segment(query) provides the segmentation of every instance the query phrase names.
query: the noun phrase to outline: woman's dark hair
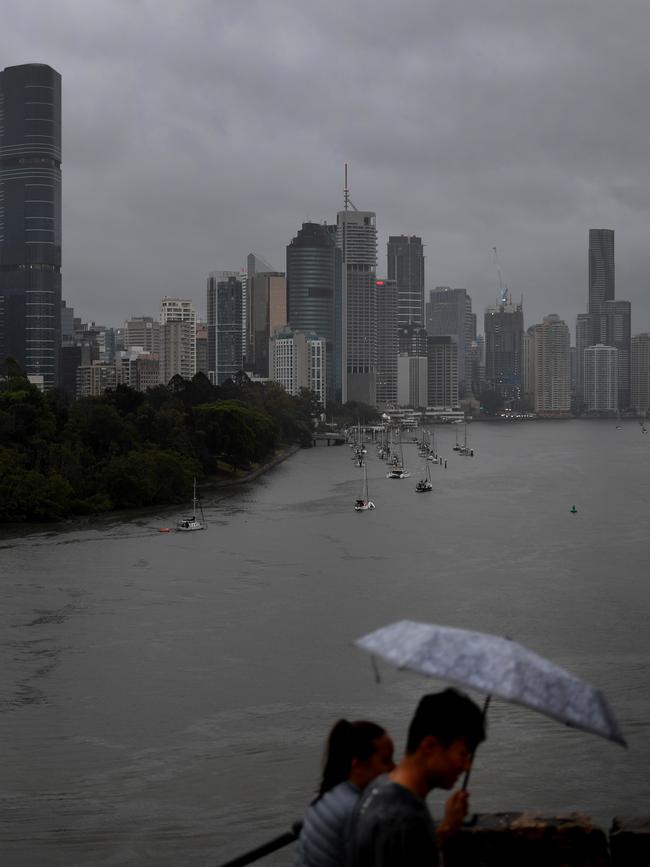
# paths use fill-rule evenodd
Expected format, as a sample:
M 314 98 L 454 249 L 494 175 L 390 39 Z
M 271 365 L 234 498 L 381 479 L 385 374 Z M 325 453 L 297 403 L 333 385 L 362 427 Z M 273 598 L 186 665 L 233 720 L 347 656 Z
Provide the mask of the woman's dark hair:
M 328 737 L 326 748 L 322 778 L 319 788 L 318 797 L 320 797 L 335 786 L 349 778 L 353 759 L 366 760 L 370 758 L 376 750 L 375 741 L 386 733 L 381 726 L 369 721 L 358 721 L 350 722 L 341 718 L 333 727 Z

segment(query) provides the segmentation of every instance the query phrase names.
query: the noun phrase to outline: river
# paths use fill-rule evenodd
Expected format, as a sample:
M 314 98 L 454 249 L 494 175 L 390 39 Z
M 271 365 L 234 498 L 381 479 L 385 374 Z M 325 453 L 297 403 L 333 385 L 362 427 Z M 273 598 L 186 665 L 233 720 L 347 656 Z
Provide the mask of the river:
M 413 488 L 421 472 L 414 445 L 404 446 L 411 479 L 386 480 L 386 468 L 369 448 L 367 476 L 376 511 L 358 514 L 351 509 L 362 480 L 346 446 L 301 451 L 252 484 L 214 494 L 205 504 L 206 532 L 162 535 L 176 511 L 26 533 L 6 527 L 0 538 L 2 645 L 0 728 L 0 862 L 6 867 L 108 865 L 214 865 L 283 831 L 302 814 L 317 781 L 324 736 L 337 717 L 370 718 L 387 726 L 401 752 L 409 719 L 420 694 L 442 685 L 384 665 L 376 684 L 368 656 L 350 645 L 354 638 L 394 620 L 408 618 L 509 635 L 603 689 L 618 719 L 630 749 L 566 727 L 531 711 L 495 700 L 489 712 L 489 739 L 479 750 L 471 783 L 472 809 L 478 812 L 527 809 L 556 814 L 579 809 L 607 828 L 613 815 L 647 815 L 650 798 L 650 650 L 649 609 L 650 440 L 635 422 L 539 422 L 474 424 L 469 429 L 474 458 L 453 453 L 454 427 L 437 428 L 438 449 L 449 466 L 432 468 L 433 494 L 416 495 Z M 261 864 L 291 864 L 291 847 Z M 443 794 L 432 794 L 431 809 L 438 814 Z

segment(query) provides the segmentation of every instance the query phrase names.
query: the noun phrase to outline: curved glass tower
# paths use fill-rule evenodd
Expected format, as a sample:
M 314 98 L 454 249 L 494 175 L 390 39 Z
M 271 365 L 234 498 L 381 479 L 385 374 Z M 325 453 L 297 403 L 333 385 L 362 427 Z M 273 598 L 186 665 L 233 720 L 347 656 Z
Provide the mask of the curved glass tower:
M 326 388 L 328 401 L 340 401 L 342 374 L 341 287 L 342 283 L 341 254 L 337 247 L 335 226 L 308 222 L 304 223 L 286 250 L 287 304 L 287 319 L 290 326 L 297 331 L 314 333 L 326 340 Z
M 8 67 L 0 73 L 0 364 L 6 357 L 14 357 L 28 374 L 42 377 L 44 388 L 57 386 L 60 348 L 61 270 L 61 76 L 50 67 L 41 63 Z

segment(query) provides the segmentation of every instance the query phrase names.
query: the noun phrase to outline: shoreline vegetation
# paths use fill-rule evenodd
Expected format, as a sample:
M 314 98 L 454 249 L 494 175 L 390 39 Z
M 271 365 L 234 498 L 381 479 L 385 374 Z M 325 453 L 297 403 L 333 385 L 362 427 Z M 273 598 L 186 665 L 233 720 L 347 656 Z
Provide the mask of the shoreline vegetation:
M 113 516 L 119 512 L 187 504 L 194 476 L 204 491 L 246 483 L 258 477 L 302 447 L 311 447 L 312 420 L 320 410 L 314 393 L 304 390 L 295 398 L 273 383 L 252 383 L 244 373 L 220 386 L 213 386 L 202 373 L 189 380 L 176 376 L 167 386 L 158 386 L 142 394 L 122 385 L 99 396 L 72 401 L 61 391 L 42 392 L 30 383 L 17 365 L 9 364 L 0 373 L 0 525 L 56 523 Z

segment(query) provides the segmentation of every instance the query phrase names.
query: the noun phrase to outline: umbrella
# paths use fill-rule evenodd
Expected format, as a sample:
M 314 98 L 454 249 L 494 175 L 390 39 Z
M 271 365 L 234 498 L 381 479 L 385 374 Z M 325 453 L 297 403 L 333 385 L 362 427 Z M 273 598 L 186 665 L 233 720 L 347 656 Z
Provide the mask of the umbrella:
M 623 746 L 627 745 L 602 693 L 586 682 L 514 641 L 495 635 L 449 627 L 403 620 L 381 628 L 358 639 L 356 645 L 403 668 L 486 693 L 489 697 L 493 695 L 530 708 L 568 725 L 607 738 Z

